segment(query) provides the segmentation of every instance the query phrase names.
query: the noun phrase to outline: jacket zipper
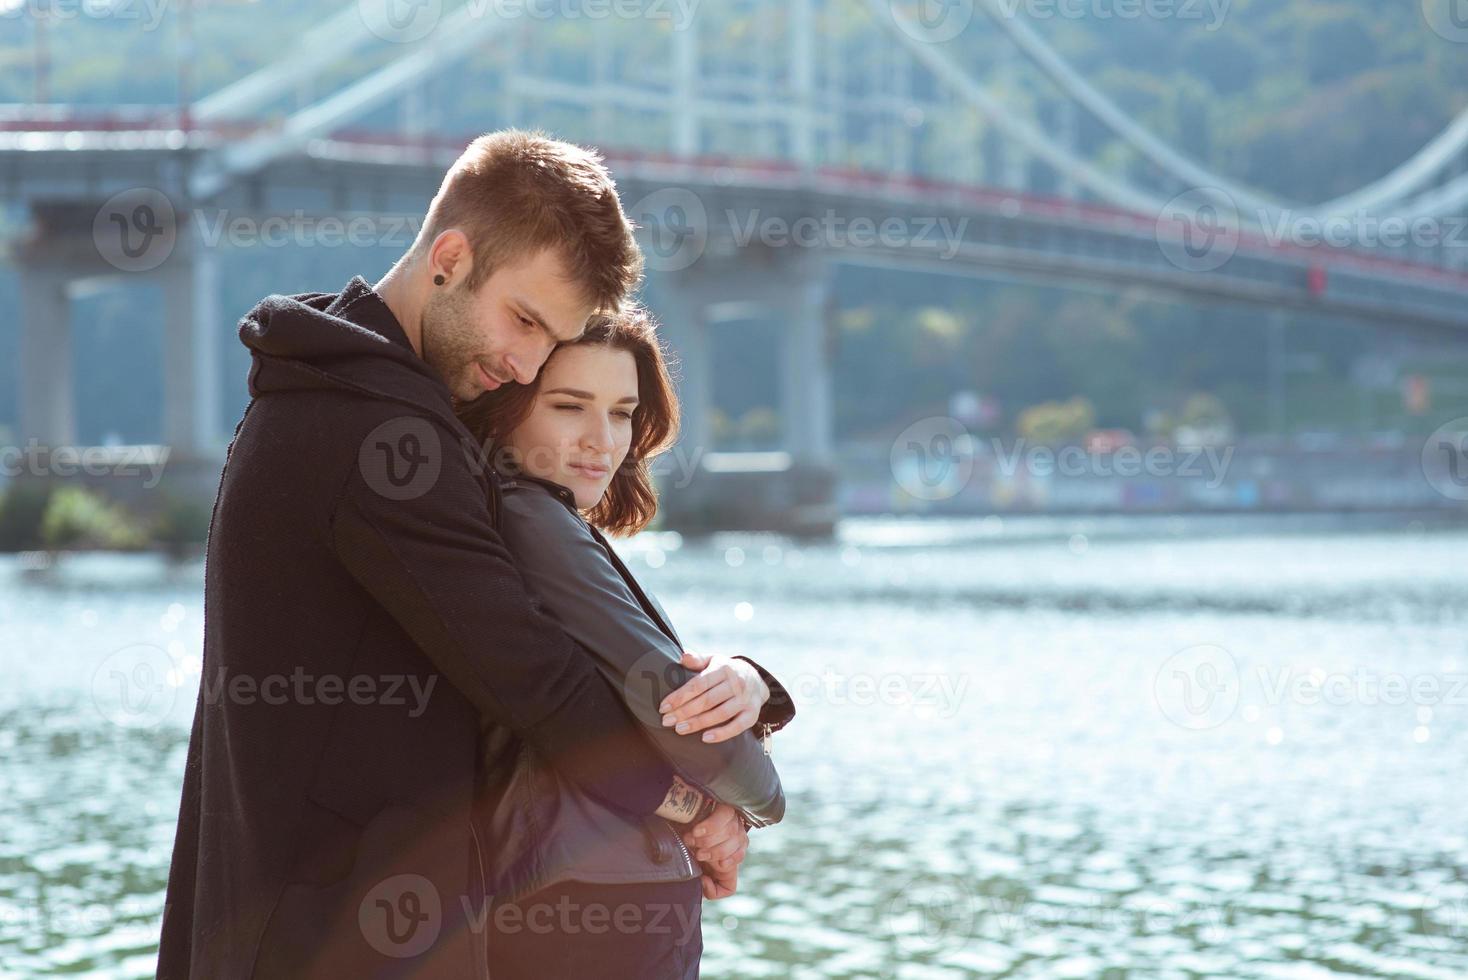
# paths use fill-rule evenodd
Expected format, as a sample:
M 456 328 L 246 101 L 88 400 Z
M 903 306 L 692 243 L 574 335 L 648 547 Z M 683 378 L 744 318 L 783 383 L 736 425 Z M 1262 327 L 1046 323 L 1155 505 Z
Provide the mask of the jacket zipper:
M 483 865 L 483 853 L 472 816 L 469 825 L 475 852 L 475 866 L 478 873 L 481 887 L 481 901 L 487 904 L 490 900 L 487 890 L 487 881 Z M 476 949 L 475 963 L 481 980 L 488 980 L 489 976 L 487 960 L 487 950 L 488 934 L 470 938 L 475 943 Z M 487 908 L 483 910 L 488 916 Z
M 699 869 L 685 843 L 683 842 L 681 833 L 669 823 L 669 827 L 672 831 L 680 849 L 685 857 L 688 871 L 695 874 L 699 873 Z

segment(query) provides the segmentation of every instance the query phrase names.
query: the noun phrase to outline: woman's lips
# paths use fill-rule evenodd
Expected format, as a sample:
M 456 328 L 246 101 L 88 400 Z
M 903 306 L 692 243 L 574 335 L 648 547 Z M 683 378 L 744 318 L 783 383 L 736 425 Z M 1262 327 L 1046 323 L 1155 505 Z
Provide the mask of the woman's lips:
M 599 479 L 605 476 L 609 472 L 609 468 L 593 466 L 585 464 L 579 464 L 574 463 L 568 464 L 569 468 L 591 479 Z

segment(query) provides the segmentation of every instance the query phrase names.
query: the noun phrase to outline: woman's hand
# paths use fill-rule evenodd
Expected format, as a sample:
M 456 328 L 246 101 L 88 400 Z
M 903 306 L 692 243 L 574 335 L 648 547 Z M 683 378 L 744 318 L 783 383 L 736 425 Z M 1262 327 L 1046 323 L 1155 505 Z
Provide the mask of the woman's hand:
M 681 665 L 701 673 L 667 696 L 659 707 L 664 727 L 675 726 L 680 735 L 702 731 L 704 742 L 722 742 L 752 728 L 771 693 L 754 666 L 746 661 L 717 655 L 708 657 L 684 651 Z

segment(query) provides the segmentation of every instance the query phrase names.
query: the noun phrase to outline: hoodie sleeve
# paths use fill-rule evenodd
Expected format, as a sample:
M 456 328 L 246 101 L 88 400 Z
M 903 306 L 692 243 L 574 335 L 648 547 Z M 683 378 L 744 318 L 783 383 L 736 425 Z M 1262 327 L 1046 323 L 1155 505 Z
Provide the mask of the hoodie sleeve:
M 330 538 L 340 560 L 360 585 L 388 610 L 443 675 L 486 717 L 513 730 L 572 782 L 614 807 L 640 816 L 657 811 L 674 779 L 672 766 L 648 744 L 615 691 L 557 623 L 534 607 L 507 547 L 489 520 L 486 483 L 447 427 L 417 415 L 384 421 L 373 433 L 397 423 L 413 437 L 372 441 L 371 433 L 332 510 Z M 393 445 L 405 451 L 393 458 Z
M 704 743 L 698 735 L 681 735 L 662 725 L 658 706 L 663 698 L 695 675 L 680 663 L 682 648 L 652 620 L 584 522 L 548 492 L 532 486 L 505 491 L 503 532 L 532 592 L 588 652 L 603 675 L 616 688 L 649 737 L 684 777 L 746 813 L 757 826 L 778 822 L 784 815 L 784 799 L 779 777 L 769 756 L 751 731 L 720 743 Z

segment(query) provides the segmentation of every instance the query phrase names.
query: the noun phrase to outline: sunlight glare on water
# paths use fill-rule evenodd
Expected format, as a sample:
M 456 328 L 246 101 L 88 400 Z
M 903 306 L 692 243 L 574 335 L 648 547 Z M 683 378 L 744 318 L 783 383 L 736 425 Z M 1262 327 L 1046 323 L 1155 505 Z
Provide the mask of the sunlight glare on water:
M 1321 977 L 1339 974 L 1444 978 L 1468 975 L 1468 781 L 1464 781 L 1468 583 L 1462 530 L 1323 525 L 1291 535 L 1245 522 L 1007 520 L 850 522 L 835 542 L 813 543 L 759 535 L 721 535 L 707 541 L 652 533 L 620 545 L 637 576 L 660 597 L 691 650 L 748 654 L 777 673 L 797 701 L 798 718 L 773 741 L 790 805 L 783 825 L 755 832 L 735 898 L 705 905 L 705 976 Z M 151 975 L 202 639 L 201 572 L 145 558 L 84 557 L 43 574 L 0 563 L 0 641 L 6 675 L 0 730 L 0 965 L 22 974 Z M 150 699 L 119 702 L 114 687 L 153 680 Z

